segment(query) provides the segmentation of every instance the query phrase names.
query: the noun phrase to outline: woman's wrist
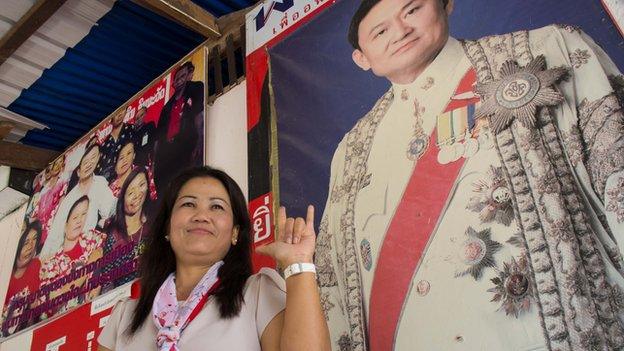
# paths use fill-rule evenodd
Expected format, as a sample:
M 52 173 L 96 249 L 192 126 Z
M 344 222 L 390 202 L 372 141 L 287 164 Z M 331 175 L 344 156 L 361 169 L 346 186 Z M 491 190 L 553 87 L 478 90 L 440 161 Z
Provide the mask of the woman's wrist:
M 289 266 L 293 264 L 300 263 L 313 263 L 313 256 L 311 255 L 299 255 L 297 256 L 289 257 L 283 260 L 278 261 L 278 264 L 281 269 L 284 269 Z
M 316 274 L 316 268 L 314 264 L 312 263 L 294 263 L 284 268 L 284 278 L 285 280 L 289 278 L 291 276 L 297 275 L 303 273 L 312 273 Z

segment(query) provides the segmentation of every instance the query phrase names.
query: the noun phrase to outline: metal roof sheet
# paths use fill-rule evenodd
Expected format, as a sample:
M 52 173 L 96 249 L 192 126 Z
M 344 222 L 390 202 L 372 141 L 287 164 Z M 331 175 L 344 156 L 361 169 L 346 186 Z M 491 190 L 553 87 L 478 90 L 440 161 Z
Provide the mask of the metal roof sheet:
M 21 141 L 25 144 L 55 150 L 62 150 L 69 146 L 174 63 L 206 39 L 202 36 L 168 19 L 151 12 L 129 0 L 69 0 L 28 39 L 0 68 L 0 105 L 11 111 L 48 126 L 45 130 L 32 129 Z M 5 34 L 33 4 L 32 0 L 5 0 L 0 11 L 0 34 Z M 244 0 L 192 0 L 197 4 L 217 17 L 248 7 L 255 2 Z

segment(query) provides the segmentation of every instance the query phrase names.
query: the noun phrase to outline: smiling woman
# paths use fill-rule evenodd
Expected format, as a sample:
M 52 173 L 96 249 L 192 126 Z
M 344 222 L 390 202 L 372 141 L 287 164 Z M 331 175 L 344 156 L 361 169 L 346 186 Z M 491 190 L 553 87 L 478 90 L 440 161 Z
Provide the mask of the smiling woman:
M 18 327 L 24 327 L 35 321 L 38 316 L 31 316 L 31 318 L 20 318 L 25 310 L 38 304 L 38 300 L 29 305 L 22 303 L 20 306 L 20 300 L 39 289 L 41 282 L 39 276 L 39 271 L 42 264 L 37 257 L 41 248 L 42 227 L 38 221 L 27 224 L 23 233 L 19 240 L 11 277 L 7 291 L 3 313 L 2 335 L 5 336 L 12 334 Z
M 137 300 L 126 300 L 117 304 L 99 338 L 99 350 L 204 350 L 207 344 L 216 349 L 241 350 L 329 350 L 328 332 L 320 304 L 312 262 L 315 239 L 313 224 L 313 207 L 308 208 L 307 218 L 287 219 L 285 209 L 279 210 L 278 231 L 282 235 L 277 241 L 258 250 L 276 259 L 279 265 L 289 271 L 294 267 L 305 268 L 291 275 L 287 273 L 285 282 L 273 269 L 263 269 L 257 274 L 251 275 L 250 223 L 245 199 L 238 185 L 224 172 L 206 167 L 201 167 L 185 171 L 174 180 L 166 192 L 141 261 L 140 270 L 141 297 Z
M 136 269 L 131 271 L 116 279 L 106 278 L 110 272 L 114 272 L 116 268 L 135 261 L 143 250 L 149 231 L 148 214 L 152 204 L 153 197 L 148 194 L 149 172 L 144 168 L 138 168 L 129 172 L 120 188 L 115 213 L 106 229 L 107 235 L 104 245 L 104 256 L 112 255 L 116 251 L 121 251 L 126 246 L 133 247 L 127 253 L 118 257 L 103 268 L 102 272 L 105 278 L 102 292 L 106 292 L 114 288 L 122 285 L 135 279 L 137 275 Z
M 61 245 L 64 239 L 63 237 L 65 222 L 71 206 L 73 206 L 79 198 L 86 196 L 90 199 L 90 203 L 85 221 L 84 230 L 89 231 L 95 229 L 97 226 L 102 227 L 105 220 L 109 218 L 113 212 L 116 200 L 108 185 L 107 180 L 103 177 L 94 173 L 100 157 L 100 148 L 98 144 L 93 144 L 88 146 L 80 160 L 79 164 L 68 184 L 69 191 L 60 203 L 56 214 L 52 222 L 48 236 L 45 241 L 41 254 L 42 259 L 48 258 L 55 254 Z
M 134 165 L 135 155 L 136 157 L 135 146 L 132 140 L 128 140 L 122 145 L 118 154 L 117 159 L 115 166 L 115 171 L 116 177 L 109 185 L 114 196 L 118 198 L 122 186 L 130 173 L 135 166 Z

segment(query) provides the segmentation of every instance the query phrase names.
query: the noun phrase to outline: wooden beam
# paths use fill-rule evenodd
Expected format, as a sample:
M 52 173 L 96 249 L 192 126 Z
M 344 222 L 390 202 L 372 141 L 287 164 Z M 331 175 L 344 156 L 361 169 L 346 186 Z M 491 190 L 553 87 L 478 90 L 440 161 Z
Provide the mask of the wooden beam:
M 253 5 L 251 6 L 222 16 L 217 19 L 217 25 L 220 30 L 222 35 L 224 35 L 230 32 L 236 31 L 240 30 L 238 29 L 245 24 L 245 15 L 257 5 Z
M 4 139 L 11 131 L 15 126 L 15 124 L 11 122 L 7 121 L 0 121 L 0 140 L 4 140 Z
M 38 171 L 42 170 L 53 160 L 61 154 L 59 152 L 30 146 L 22 144 L 0 141 L 0 165 L 4 165 L 15 168 Z
M 238 76 L 236 68 L 235 46 L 232 34 L 228 34 L 226 38 L 226 54 L 228 74 L 228 85 L 235 84 Z
M 0 65 L 6 61 L 16 50 L 52 16 L 67 0 L 38 0 L 19 20 L 0 40 Z
M 211 14 L 198 5 L 189 0 L 132 0 L 136 3 L 162 16 L 167 17 L 196 32 L 210 39 L 218 39 L 221 35 L 216 18 Z

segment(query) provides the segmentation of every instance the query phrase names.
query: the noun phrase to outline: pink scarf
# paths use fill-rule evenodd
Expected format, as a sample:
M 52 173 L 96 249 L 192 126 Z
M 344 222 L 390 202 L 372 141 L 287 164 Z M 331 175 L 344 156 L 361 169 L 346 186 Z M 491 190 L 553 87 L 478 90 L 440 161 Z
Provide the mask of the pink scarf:
M 158 329 L 157 338 L 158 351 L 179 351 L 177 344 L 183 331 L 191 321 L 199 312 L 209 297 L 214 291 L 219 284 L 218 274 L 219 268 L 223 265 L 223 261 L 219 261 L 212 266 L 195 287 L 185 302 L 183 302 L 179 307 L 176 295 L 175 273 L 171 273 L 161 286 L 158 291 L 155 297 L 152 310 L 154 323 Z

